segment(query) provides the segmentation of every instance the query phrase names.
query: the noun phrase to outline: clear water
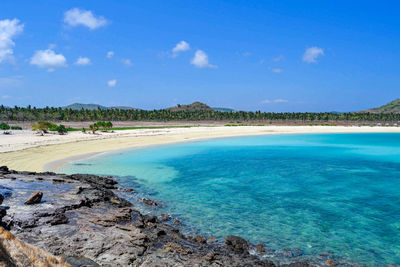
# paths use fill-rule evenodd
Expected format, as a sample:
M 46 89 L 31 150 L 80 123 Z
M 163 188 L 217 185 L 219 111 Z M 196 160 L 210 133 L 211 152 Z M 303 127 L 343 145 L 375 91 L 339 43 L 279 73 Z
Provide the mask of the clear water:
M 400 134 L 314 134 L 310 135 L 286 135 L 228 138 L 139 149 L 87 159 L 64 166 L 60 171 L 71 173 L 89 173 L 121 176 L 120 181 L 123 185 L 139 184 L 144 192 L 152 192 L 151 198 L 160 200 L 167 205 L 163 210 L 179 217 L 188 225 L 193 226 L 204 234 L 222 238 L 229 234 L 239 235 L 253 242 L 261 242 L 271 249 L 300 248 L 308 255 L 316 255 L 325 251 L 371 266 L 378 266 L 388 263 L 400 264 Z

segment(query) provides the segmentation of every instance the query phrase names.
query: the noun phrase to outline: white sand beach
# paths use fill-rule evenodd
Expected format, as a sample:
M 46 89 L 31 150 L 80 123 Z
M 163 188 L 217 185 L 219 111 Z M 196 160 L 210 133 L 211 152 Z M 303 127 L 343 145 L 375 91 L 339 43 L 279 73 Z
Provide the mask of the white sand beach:
M 400 127 L 370 127 L 364 126 L 360 127 L 352 126 L 237 126 L 233 127 L 225 126 L 218 126 L 206 127 L 203 126 L 199 127 L 122 130 L 108 133 L 101 132 L 97 134 L 93 134 L 78 132 L 71 132 L 65 135 L 48 134 L 42 137 L 31 131 L 14 131 L 12 135 L 0 135 L 0 165 L 7 165 L 10 169 L 29 171 L 36 171 L 51 170 L 56 168 L 68 161 L 103 152 L 133 147 L 138 147 L 189 141 L 211 138 L 251 135 L 285 134 L 308 133 L 400 133 Z

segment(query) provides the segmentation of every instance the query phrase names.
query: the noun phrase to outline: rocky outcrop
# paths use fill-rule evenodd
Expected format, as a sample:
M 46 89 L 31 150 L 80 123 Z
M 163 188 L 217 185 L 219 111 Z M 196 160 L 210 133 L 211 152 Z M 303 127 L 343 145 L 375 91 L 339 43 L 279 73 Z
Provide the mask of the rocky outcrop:
M 176 225 L 171 221 L 171 217 L 166 215 L 161 218 L 154 216 L 141 214 L 131 203 L 116 194 L 125 191 L 117 189 L 117 182 L 110 177 L 102 177 L 91 175 L 58 175 L 54 173 L 12 172 L 5 167 L 0 167 L 0 194 L 3 187 L 10 191 L 4 201 L 9 208 L 3 218 L 3 224 L 16 236 L 23 241 L 28 242 L 40 251 L 46 251 L 51 254 L 61 256 L 67 262 L 73 266 L 267 266 L 276 266 L 273 262 L 258 257 L 248 253 L 249 243 L 240 237 L 228 236 L 225 245 L 217 242 L 213 239 L 208 241 L 203 237 L 199 235 L 194 238 L 182 235 Z M 28 206 L 23 204 L 27 195 L 31 194 L 39 189 L 43 194 L 40 203 Z M 300 262 L 290 266 L 309 266 L 308 262 Z M 64 264 L 61 258 L 55 257 L 54 264 Z M 27 192 L 14 194 L 13 187 Z M 167 219 L 171 224 L 164 223 Z
M 48 253 L 43 250 L 28 244 L 15 237 L 14 235 L 0 227 L 0 266 L 37 266 L 60 267 L 73 267 L 68 263 L 64 259 L 60 257 L 56 257 Z
M 30 197 L 24 202 L 25 203 L 23 204 L 30 205 L 41 203 L 40 202 L 43 196 L 43 193 L 39 191 L 35 191 L 37 192 L 32 193 Z

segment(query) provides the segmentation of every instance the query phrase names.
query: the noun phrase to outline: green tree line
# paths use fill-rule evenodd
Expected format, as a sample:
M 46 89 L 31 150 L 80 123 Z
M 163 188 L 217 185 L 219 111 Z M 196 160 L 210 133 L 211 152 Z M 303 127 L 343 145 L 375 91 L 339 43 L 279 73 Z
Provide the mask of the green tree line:
M 253 112 L 238 111 L 232 112 L 210 111 L 174 111 L 162 109 L 160 110 L 122 110 L 118 109 L 96 110 L 77 110 L 48 107 L 43 108 L 27 107 L 11 107 L 0 106 L 0 121 L 208 121 L 269 121 L 279 120 L 311 122 L 314 121 L 363 121 L 386 122 L 396 122 L 400 121 L 400 114 L 390 113 L 383 114 L 367 113 L 334 113 L 286 112 L 278 113 L 257 111 Z

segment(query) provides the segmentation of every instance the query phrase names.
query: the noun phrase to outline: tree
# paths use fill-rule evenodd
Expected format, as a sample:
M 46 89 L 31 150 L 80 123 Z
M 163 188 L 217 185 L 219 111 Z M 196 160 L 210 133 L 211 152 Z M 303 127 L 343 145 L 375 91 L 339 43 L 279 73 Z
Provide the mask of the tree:
M 95 133 L 99 128 L 97 123 L 93 123 L 95 124 L 91 124 L 89 127 L 89 128 L 92 132 L 94 135 Z
M 45 135 L 43 134 L 48 133 L 49 129 L 53 129 L 57 126 L 55 124 L 50 122 L 45 121 L 41 121 L 37 123 L 32 123 L 31 126 L 33 131 L 37 131 L 38 132 L 42 135 Z
M 111 129 L 113 126 L 113 125 L 111 121 L 109 121 L 105 123 L 105 128 L 107 131 Z
M 0 126 L 0 130 L 9 130 L 10 128 L 10 126 L 9 125 L 5 123 L 1 123 Z
M 56 131 L 61 135 L 63 135 L 67 133 L 67 130 L 65 126 L 61 124 L 57 126 L 56 125 L 55 131 Z

